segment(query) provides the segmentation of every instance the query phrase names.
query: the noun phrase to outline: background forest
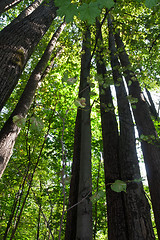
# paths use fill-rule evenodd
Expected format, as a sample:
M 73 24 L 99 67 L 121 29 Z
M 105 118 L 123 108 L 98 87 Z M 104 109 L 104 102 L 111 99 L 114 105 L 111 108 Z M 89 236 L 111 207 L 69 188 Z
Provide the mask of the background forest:
M 0 239 L 33 240 L 49 240 L 53 239 L 78 240 L 102 239 L 117 240 L 145 240 L 160 239 L 160 139 L 159 106 L 160 96 L 159 92 L 160 78 L 160 4 L 159 0 L 59 0 L 0 0 L 0 106 L 1 112 L 0 121 Z M 146 170 L 148 183 L 140 173 L 140 167 Z

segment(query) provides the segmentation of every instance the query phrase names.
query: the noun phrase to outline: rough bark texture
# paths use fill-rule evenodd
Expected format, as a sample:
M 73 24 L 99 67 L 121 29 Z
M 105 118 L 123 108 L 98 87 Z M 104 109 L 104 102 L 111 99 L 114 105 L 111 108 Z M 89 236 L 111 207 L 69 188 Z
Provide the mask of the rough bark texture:
M 78 195 L 79 177 L 80 161 L 80 157 L 81 133 L 81 109 L 77 109 L 77 114 L 75 126 L 74 145 L 73 161 L 72 170 L 72 174 L 70 186 L 69 201 L 68 205 L 68 209 L 70 209 L 67 213 L 66 227 L 65 234 L 65 240 L 76 239 L 77 219 L 77 205 L 74 205 L 78 203 Z
M 11 8 L 12 8 L 21 2 L 23 0 L 1 0 L 0 3 L 0 15 Z
M 125 212 L 128 231 L 128 240 L 147 240 L 155 239 L 152 226 L 150 214 L 150 207 L 145 195 L 143 188 L 142 182 L 137 183 L 133 180 L 141 178 L 136 150 L 134 127 L 129 104 L 123 80 L 121 75 L 118 69 L 120 66 L 116 52 L 114 36 L 110 27 L 109 38 L 109 48 L 111 52 L 111 64 L 113 73 L 113 77 L 115 84 L 116 88 L 116 92 L 118 104 L 118 109 L 120 125 L 120 131 L 119 152 L 121 171 L 121 177 L 124 182 L 131 181 L 127 185 L 127 194 L 124 193 Z
M 26 63 L 29 58 L 33 52 L 34 48 L 38 43 L 45 33 L 51 24 L 56 15 L 56 9 L 54 5 L 53 1 L 49 0 L 51 1 L 47 4 L 44 3 L 37 8 L 33 13 L 28 16 L 24 18 L 19 22 L 15 23 L 16 24 L 12 23 L 0 32 L 0 60 L 1 64 L 0 71 L 0 110 L 1 110 L 14 88 L 17 83 L 19 78 Z
M 19 118 L 25 118 L 27 114 L 33 100 L 38 84 L 42 77 L 43 76 L 45 67 L 51 55 L 56 43 L 58 37 L 63 30 L 65 26 L 64 22 L 58 29 L 53 36 L 48 45 L 41 59 L 33 71 L 29 79 L 22 95 L 19 101 L 10 117 L 5 124 L 0 133 L 0 177 L 1 177 L 6 167 L 11 155 L 12 155 L 12 151 L 15 143 L 15 141 L 20 131 L 20 127 L 19 127 L 13 122 L 13 118 L 16 114 Z
M 157 121 L 159 117 L 158 116 L 158 112 L 156 110 L 155 105 L 152 98 L 150 91 L 146 88 L 145 89 L 148 97 L 149 103 L 149 108 L 152 116 L 153 116 Z
M 159 202 L 160 196 L 160 167 L 159 169 L 160 163 L 160 148 L 158 144 L 156 131 L 150 115 L 149 109 L 143 97 L 139 83 L 137 80 L 135 75 L 129 68 L 131 65 L 127 54 L 125 50 L 124 45 L 119 35 L 120 34 L 115 34 L 115 38 L 117 46 L 120 50 L 119 55 L 122 66 L 128 70 L 124 70 L 126 76 L 125 78 L 127 82 L 132 81 L 132 83 L 129 87 L 129 92 L 133 97 L 138 99 L 138 101 L 135 105 L 137 106 L 133 110 L 134 116 L 139 134 L 139 136 L 143 135 L 148 136 L 154 136 L 155 140 L 153 143 L 149 143 L 146 141 L 142 141 L 141 143 L 147 174 L 152 203 L 158 235 L 160 239 L 160 223 L 159 219 L 160 213 L 160 206 Z
M 120 172 L 119 160 L 118 147 L 118 128 L 116 119 L 114 111 L 114 106 L 112 101 L 112 97 L 110 87 L 104 88 L 102 83 L 100 86 L 100 98 L 101 120 L 102 125 L 103 147 L 104 166 L 105 174 L 106 193 L 107 207 L 108 229 L 108 240 L 128 240 L 128 236 L 126 227 L 124 211 L 124 207 L 122 193 L 117 193 L 112 191 L 109 184 L 114 182 L 118 179 L 121 179 Z M 103 47 L 102 36 L 99 22 L 97 20 L 97 36 L 99 35 L 100 46 L 98 46 L 98 50 L 96 56 L 97 68 L 97 72 L 104 84 L 107 83 L 106 74 L 106 69 L 105 64 L 103 58 Z M 108 110 L 108 105 L 110 107 Z
M 16 18 L 12 21 L 12 25 L 14 22 L 14 24 L 18 22 L 32 13 L 36 8 L 40 6 L 40 4 L 44 1 L 42 0 L 36 0 L 31 4 L 19 14 L 17 18 Z
M 92 189 L 91 166 L 91 137 L 90 114 L 90 98 L 89 94 L 90 90 L 89 85 L 87 81 L 87 77 L 89 77 L 90 73 L 90 59 L 91 55 L 90 48 L 90 32 L 88 27 L 84 36 L 82 50 L 85 53 L 82 55 L 81 64 L 80 87 L 80 92 L 78 96 L 86 98 L 86 107 L 81 110 L 81 138 L 80 161 L 79 182 L 78 201 L 79 203 L 77 209 L 77 225 L 76 240 L 92 240 L 92 204 L 90 198 Z

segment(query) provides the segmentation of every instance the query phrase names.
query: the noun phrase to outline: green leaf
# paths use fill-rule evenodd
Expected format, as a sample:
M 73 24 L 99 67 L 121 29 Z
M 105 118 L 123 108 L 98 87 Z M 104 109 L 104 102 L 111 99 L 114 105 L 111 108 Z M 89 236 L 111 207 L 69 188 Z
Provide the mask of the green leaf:
M 68 71 L 65 71 L 63 75 L 62 82 L 63 84 L 63 82 L 67 82 L 68 76 Z
M 85 3 L 83 4 L 79 7 L 80 19 L 83 21 L 87 21 L 89 25 L 90 24 L 93 24 L 95 21 L 96 17 L 98 17 L 100 15 L 101 11 L 98 7 L 98 6 L 97 2 L 91 2 L 88 4 Z
M 90 199 L 92 202 L 93 203 L 97 202 L 98 200 L 104 197 L 105 197 L 105 192 L 102 190 L 101 190 L 97 192 L 90 197 Z
M 41 119 L 40 119 L 36 117 L 32 117 L 31 120 L 31 125 L 30 130 L 37 134 L 40 134 L 44 126 L 44 125 Z
M 75 78 L 71 78 L 67 79 L 67 84 L 69 85 L 73 85 L 77 80 L 76 76 Z
M 136 105 L 132 105 L 132 108 L 135 109 L 136 109 Z
M 114 1 L 112 0 L 97 0 L 97 1 L 99 8 L 107 7 L 106 8 L 108 9 L 112 8 L 114 5 Z
M 144 181 L 143 180 L 143 178 L 138 178 L 140 179 L 134 179 L 133 182 L 137 182 L 136 183 Z
M 131 96 L 133 95 L 128 95 L 127 97 L 131 104 L 137 103 L 138 102 L 138 98 L 135 98 Z
M 154 5 L 155 7 L 158 2 L 158 0 L 146 0 L 145 3 L 146 7 L 151 8 L 152 8 Z
M 116 180 L 112 185 L 111 183 L 111 189 L 116 192 L 122 192 L 122 191 L 126 192 L 126 187 L 127 187 L 126 183 L 120 180 Z
M 25 125 L 26 119 L 18 115 L 15 115 L 13 118 L 13 123 L 15 123 L 18 127 L 23 128 Z
M 131 86 L 132 82 L 133 81 L 129 81 L 128 84 L 128 86 Z
M 55 2 L 56 6 L 60 7 L 59 8 L 57 11 L 57 14 L 62 17 L 65 16 L 65 21 L 68 23 L 72 21 L 73 21 L 73 17 L 78 14 L 77 4 L 74 4 L 70 2 L 70 0 L 61 1 L 57 0 Z

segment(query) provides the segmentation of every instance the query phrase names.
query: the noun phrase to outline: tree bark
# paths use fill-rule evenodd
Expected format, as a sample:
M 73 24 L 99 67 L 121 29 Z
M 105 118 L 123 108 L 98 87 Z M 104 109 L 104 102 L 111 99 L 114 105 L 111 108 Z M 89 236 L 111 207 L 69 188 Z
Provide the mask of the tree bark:
M 92 240 L 92 204 L 90 198 L 92 190 L 91 164 L 91 137 L 90 114 L 90 97 L 89 95 L 90 89 L 89 85 L 87 81 L 90 74 L 90 60 L 91 56 L 90 43 L 90 31 L 88 27 L 87 28 L 84 36 L 82 48 L 82 52 L 84 52 L 81 59 L 81 64 L 80 87 L 80 91 L 79 96 L 86 99 L 86 107 L 81 110 L 81 135 L 80 156 L 80 160 L 79 183 L 78 199 L 77 216 L 77 225 L 76 240 Z
M 75 125 L 74 144 L 73 162 L 72 167 L 72 174 L 70 186 L 69 200 L 68 207 L 66 224 L 65 235 L 65 240 L 76 239 L 77 219 L 77 205 L 74 205 L 78 203 L 78 192 L 79 180 L 80 160 L 80 155 L 81 135 L 81 109 L 78 109 L 77 112 L 76 122 Z
M 36 0 L 31 4 L 19 14 L 17 18 L 16 18 L 12 21 L 12 25 L 14 22 L 14 24 L 20 21 L 24 18 L 31 14 L 36 8 L 40 6 L 40 4 L 44 1 L 42 0 Z
M 33 52 L 35 47 L 48 29 L 56 15 L 56 8 L 54 5 L 53 1 L 50 0 L 50 2 L 41 4 L 33 13 L 28 16 L 24 18 L 19 22 L 15 23 L 14 22 L 9 25 L 0 32 L 0 60 L 1 64 L 0 71 L 0 111 L 7 100 L 15 87 L 22 72 L 26 63 Z
M 19 127 L 13 122 L 13 118 L 14 116 L 18 116 L 20 118 L 25 118 L 32 103 L 38 84 L 44 74 L 44 70 L 47 63 L 50 58 L 50 57 L 55 46 L 57 40 L 60 34 L 63 30 L 65 26 L 65 22 L 64 22 L 53 35 L 53 36 L 48 45 L 41 59 L 38 63 L 31 75 L 29 79 L 22 95 L 19 101 L 11 115 L 8 120 L 7 120 L 0 133 L 0 177 L 1 177 L 7 165 L 11 155 L 17 137 L 20 131 L 20 127 Z
M 146 86 L 145 89 L 145 90 L 147 94 L 149 101 L 149 107 L 151 114 L 155 119 L 156 120 L 158 120 L 158 112 L 156 111 L 155 104 L 154 103 L 150 92 L 147 88 Z
M 0 15 L 11 8 L 15 7 L 15 6 L 21 2 L 23 0 L 13 0 L 15 1 L 11 0 L 1 0 L 0 5 Z
M 124 193 L 124 199 L 125 209 L 126 221 L 128 232 L 128 240 L 147 240 L 155 239 L 152 226 L 150 214 L 150 207 L 145 195 L 143 188 L 142 182 L 135 183 L 134 179 L 141 179 L 136 150 L 134 126 L 131 113 L 129 104 L 123 80 L 121 75 L 119 71 L 120 66 L 116 52 L 114 36 L 113 37 L 110 19 L 109 20 L 109 49 L 111 53 L 111 62 L 113 77 L 115 84 L 117 98 L 118 104 L 118 109 L 120 125 L 120 131 L 119 152 L 121 171 L 121 177 L 124 182 L 128 182 L 127 185 L 127 194 Z
M 116 33 L 115 36 L 116 43 L 119 50 L 119 57 L 122 65 L 125 69 L 124 70 L 126 82 L 129 83 L 130 80 L 132 83 L 129 87 L 129 92 L 131 96 L 138 99 L 138 102 L 135 104 L 136 108 L 133 108 L 133 112 L 140 138 L 143 135 L 148 137 L 152 136 L 155 140 L 151 143 L 146 141 L 142 141 L 141 143 L 147 175 L 149 186 L 151 197 L 156 224 L 157 228 L 158 236 L 160 239 L 160 223 L 159 219 L 160 213 L 160 206 L 159 202 L 160 196 L 160 167 L 159 169 L 160 163 L 160 150 L 157 134 L 152 120 L 150 114 L 148 107 L 143 97 L 139 83 L 134 73 L 130 70 L 131 66 L 128 56 L 125 50 L 124 45 L 120 37 L 119 33 Z
M 117 122 L 115 114 L 114 109 L 110 87 L 105 88 L 103 85 L 107 84 L 106 74 L 106 70 L 105 63 L 103 57 L 103 44 L 102 35 L 100 27 L 100 23 L 97 21 L 96 26 L 97 24 L 97 37 L 99 36 L 100 47 L 98 45 L 98 50 L 96 54 L 97 72 L 100 78 L 100 81 L 103 81 L 103 84 L 100 84 L 99 91 L 100 99 L 101 121 L 102 126 L 103 148 L 104 167 L 105 173 L 106 194 L 107 206 L 108 231 L 108 240 L 128 240 L 128 236 L 126 226 L 124 211 L 124 206 L 122 193 L 117 193 L 111 190 L 110 184 L 114 182 L 118 179 L 121 179 L 120 172 L 120 168 L 118 148 L 118 144 L 119 140 Z

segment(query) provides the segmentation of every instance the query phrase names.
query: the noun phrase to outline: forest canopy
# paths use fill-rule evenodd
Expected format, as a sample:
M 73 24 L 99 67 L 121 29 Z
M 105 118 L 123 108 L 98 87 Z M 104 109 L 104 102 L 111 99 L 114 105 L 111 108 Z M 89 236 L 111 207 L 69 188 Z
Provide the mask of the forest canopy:
M 0 239 L 28 239 L 47 240 L 51 239 L 80 240 L 104 239 L 113 240 L 145 240 L 160 239 L 160 167 L 160 118 L 159 114 L 160 104 L 160 4 L 159 0 L 33 0 L 2 0 L 0 6 L 0 95 Z M 146 169 L 146 176 L 142 175 L 141 168 Z

